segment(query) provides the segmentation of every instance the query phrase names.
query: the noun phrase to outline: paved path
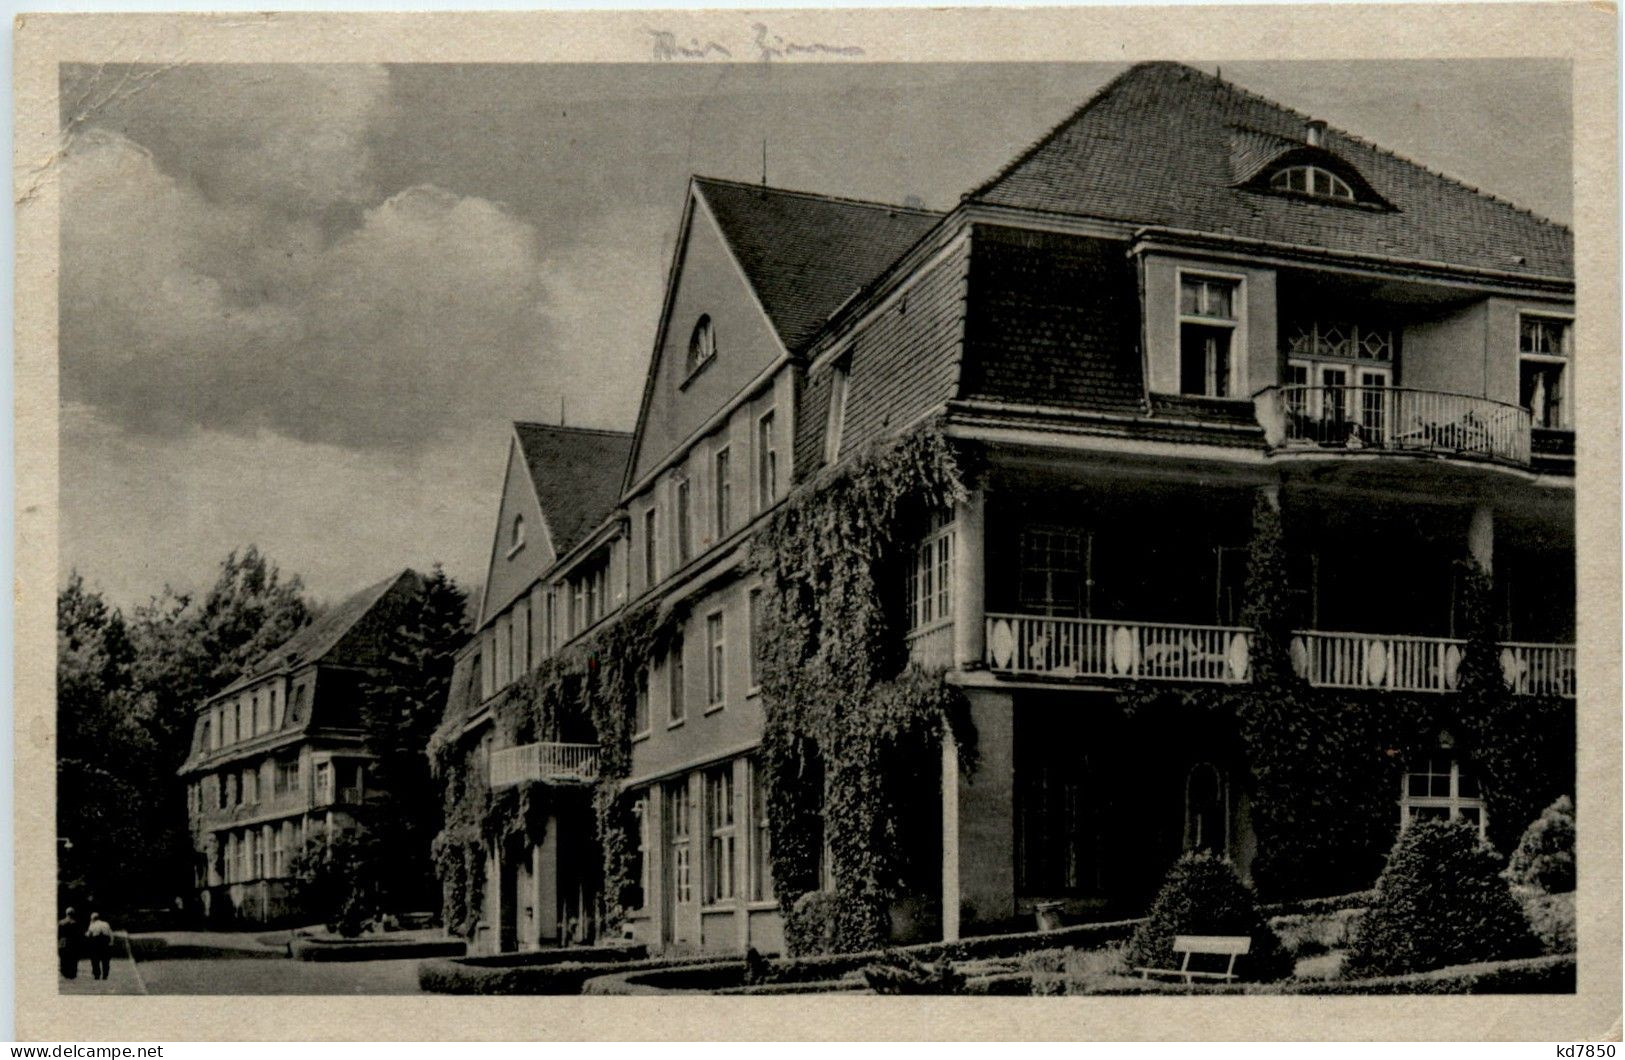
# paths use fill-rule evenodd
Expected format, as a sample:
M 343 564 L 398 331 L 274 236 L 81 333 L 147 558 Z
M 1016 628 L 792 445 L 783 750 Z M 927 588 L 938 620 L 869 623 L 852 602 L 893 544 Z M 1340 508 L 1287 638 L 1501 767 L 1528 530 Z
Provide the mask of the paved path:
M 152 935 L 138 935 L 128 942 L 121 937 L 109 980 L 92 980 L 88 960 L 81 962 L 79 978 L 59 981 L 60 993 L 78 995 L 117 994 L 324 995 L 417 994 L 417 959 L 352 962 L 312 962 L 292 960 L 281 951 L 258 944 L 255 933 L 198 932 L 170 932 Z

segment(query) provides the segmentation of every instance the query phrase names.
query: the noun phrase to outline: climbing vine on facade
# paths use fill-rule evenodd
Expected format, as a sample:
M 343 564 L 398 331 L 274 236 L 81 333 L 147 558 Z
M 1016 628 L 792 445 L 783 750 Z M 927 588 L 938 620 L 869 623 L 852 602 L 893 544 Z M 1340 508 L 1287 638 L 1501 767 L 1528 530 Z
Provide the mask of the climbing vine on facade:
M 1370 887 L 1398 830 L 1401 778 L 1425 757 L 1447 752 L 1470 764 L 1482 781 L 1491 841 L 1505 852 L 1544 805 L 1574 788 L 1573 702 L 1556 697 L 1513 696 L 1502 676 L 1489 573 L 1467 559 L 1460 562 L 1458 608 L 1464 645 L 1454 690 L 1440 694 L 1313 688 L 1294 666 L 1286 536 L 1279 508 L 1261 493 L 1255 505 L 1245 590 L 1244 622 L 1252 628 L 1248 684 L 1228 687 L 1138 686 L 1119 695 L 1119 703 L 1128 711 L 1199 709 L 1234 714 L 1250 788 L 1251 820 L 1258 841 L 1251 874 L 1260 891 L 1274 897 L 1338 893 Z
M 667 649 L 671 622 L 661 622 L 652 604 L 622 614 L 542 663 L 494 697 L 489 708 L 501 747 L 541 741 L 590 742 L 598 744 L 598 778 L 591 793 L 597 839 L 602 857 L 601 924 L 609 930 L 624 917 L 635 845 L 629 833 L 636 823 L 621 787 L 630 770 L 632 718 L 640 677 L 652 658 Z M 486 785 L 478 747 L 469 747 L 461 737 L 465 716 L 449 717 L 431 744 L 431 756 L 444 789 L 446 824 L 433 847 L 445 899 L 445 924 L 462 934 L 471 936 L 481 914 L 476 904 L 483 889 L 486 858 L 495 850 L 510 858 L 543 840 L 547 818 L 568 794 L 543 783 L 530 782 L 494 791 Z
M 750 560 L 762 577 L 761 679 L 765 714 L 763 757 L 768 781 L 772 860 L 780 904 L 788 916 L 801 896 L 820 889 L 822 859 L 827 844 L 834 895 L 832 944 L 839 950 L 864 949 L 886 941 L 889 902 L 898 897 L 908 868 L 903 828 L 909 802 L 923 787 L 935 797 L 943 736 L 951 732 L 966 769 L 974 764 L 974 736 L 963 694 L 934 673 L 909 663 L 903 635 L 907 625 L 903 590 L 910 533 L 965 496 L 964 458 L 937 429 L 928 427 L 883 445 L 815 479 L 786 501 L 753 540 Z M 793 951 L 807 948 L 790 915 L 786 941 Z

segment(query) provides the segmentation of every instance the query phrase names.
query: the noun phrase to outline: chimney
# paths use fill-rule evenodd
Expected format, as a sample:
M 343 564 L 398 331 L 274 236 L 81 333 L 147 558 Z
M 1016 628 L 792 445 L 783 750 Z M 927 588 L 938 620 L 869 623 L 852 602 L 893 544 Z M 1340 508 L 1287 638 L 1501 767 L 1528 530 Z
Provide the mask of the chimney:
M 1305 131 L 1305 137 L 1308 144 L 1314 147 L 1323 147 L 1327 124 L 1324 120 L 1311 119 L 1306 122 Z

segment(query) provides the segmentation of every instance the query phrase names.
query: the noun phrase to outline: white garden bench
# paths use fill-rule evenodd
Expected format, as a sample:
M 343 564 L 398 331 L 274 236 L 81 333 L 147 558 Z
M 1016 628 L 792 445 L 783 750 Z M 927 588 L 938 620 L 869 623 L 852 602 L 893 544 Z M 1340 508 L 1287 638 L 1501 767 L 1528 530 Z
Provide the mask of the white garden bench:
M 1187 985 L 1197 979 L 1208 979 L 1228 982 L 1236 979 L 1234 968 L 1236 959 L 1250 951 L 1251 939 L 1246 936 L 1216 936 L 1176 935 L 1171 948 L 1175 954 L 1183 956 L 1178 969 L 1136 967 L 1142 979 L 1157 976 L 1182 978 Z M 1224 972 L 1190 969 L 1192 955 L 1205 956 L 1228 956 Z

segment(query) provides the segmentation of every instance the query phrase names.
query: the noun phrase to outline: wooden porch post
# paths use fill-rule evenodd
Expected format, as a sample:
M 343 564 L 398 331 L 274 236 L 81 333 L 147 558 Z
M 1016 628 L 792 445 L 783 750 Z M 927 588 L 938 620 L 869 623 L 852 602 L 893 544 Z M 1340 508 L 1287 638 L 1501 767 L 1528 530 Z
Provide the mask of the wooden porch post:
M 985 493 L 979 486 L 970 491 L 966 499 L 955 505 L 954 586 L 953 605 L 954 609 L 953 660 L 958 669 L 978 669 L 985 665 L 985 633 L 984 624 L 985 596 L 984 525 Z

